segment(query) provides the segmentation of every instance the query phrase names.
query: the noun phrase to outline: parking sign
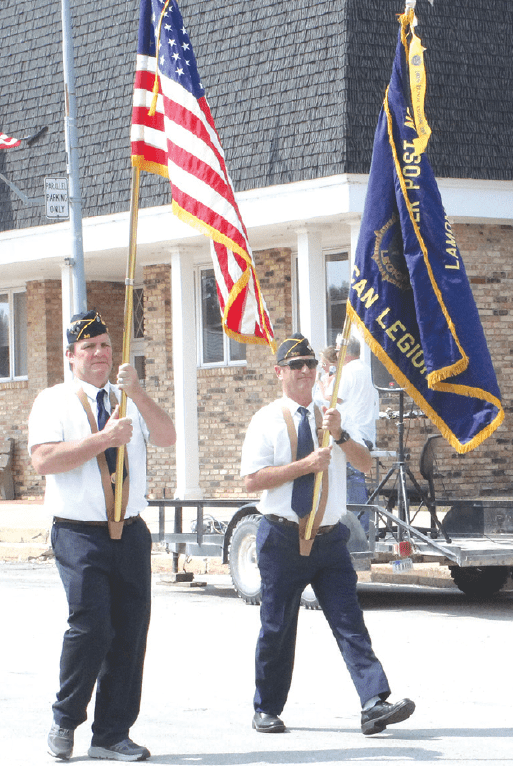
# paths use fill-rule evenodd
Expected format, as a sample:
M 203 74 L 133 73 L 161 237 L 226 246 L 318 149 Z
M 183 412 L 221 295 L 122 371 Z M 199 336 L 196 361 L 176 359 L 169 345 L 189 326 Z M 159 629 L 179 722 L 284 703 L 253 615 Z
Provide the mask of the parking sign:
M 68 178 L 45 178 L 45 191 L 46 217 L 52 219 L 64 219 L 69 217 Z

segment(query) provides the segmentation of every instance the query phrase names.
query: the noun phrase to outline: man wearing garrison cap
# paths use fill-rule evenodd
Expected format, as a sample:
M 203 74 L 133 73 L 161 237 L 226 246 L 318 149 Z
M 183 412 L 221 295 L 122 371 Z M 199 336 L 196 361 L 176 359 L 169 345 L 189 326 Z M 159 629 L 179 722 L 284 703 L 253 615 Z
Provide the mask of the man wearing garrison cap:
M 29 420 L 29 449 L 36 472 L 46 476 L 45 504 L 55 515 L 50 539 L 69 605 L 69 627 L 64 636 L 60 666 L 60 687 L 53 709 L 53 723 L 47 740 L 50 754 L 65 761 L 72 756 L 75 730 L 84 721 L 95 683 L 97 687 L 89 757 L 127 761 L 143 760 L 151 755 L 147 749 L 134 743 L 128 734 L 139 713 L 144 656 L 150 614 L 151 536 L 140 514 L 146 506 L 146 442 L 165 448 L 175 443 L 175 430 L 169 415 L 145 393 L 132 366 L 126 363 L 119 368 L 116 387 L 109 382 L 112 366 L 112 348 L 108 328 L 95 310 L 73 316 L 67 331 L 68 346 L 66 354 L 73 373 L 73 380 L 44 390 L 36 397 Z M 116 452 L 123 444 L 125 460 L 121 522 L 113 522 Z M 127 397 L 127 417 L 118 417 L 122 389 Z
M 258 508 L 262 515 L 257 534 L 257 554 L 261 580 L 261 628 L 257 643 L 253 728 L 262 733 L 284 732 L 285 726 L 280 716 L 286 702 L 292 678 L 299 606 L 303 589 L 310 584 L 329 623 L 361 701 L 361 729 L 366 736 L 383 731 L 388 725 L 404 721 L 414 712 L 415 704 L 407 698 L 393 704 L 387 702 L 390 690 L 383 668 L 374 653 L 359 604 L 356 589 L 357 578 L 346 545 L 350 529 L 339 520 L 346 509 L 346 459 L 363 472 L 370 469 L 371 459 L 362 434 L 346 412 L 343 418 L 337 408 L 319 412 L 312 402 L 312 390 L 315 382 L 317 361 L 308 340 L 298 333 L 286 339 L 278 348 L 275 371 L 282 388 L 283 397 L 260 409 L 251 419 L 242 450 L 241 474 L 250 493 L 262 492 Z M 323 481 L 311 535 L 307 535 L 307 523 L 313 504 L 313 478 L 317 472 L 323 472 Z M 319 446 L 318 427 L 329 431 L 331 442 L 328 447 Z

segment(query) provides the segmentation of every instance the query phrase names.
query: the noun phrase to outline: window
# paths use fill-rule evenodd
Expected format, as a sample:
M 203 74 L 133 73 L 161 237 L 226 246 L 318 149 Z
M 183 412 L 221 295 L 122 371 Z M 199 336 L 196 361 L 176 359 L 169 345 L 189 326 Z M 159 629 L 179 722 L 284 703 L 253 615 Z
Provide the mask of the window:
M 326 293 L 326 328 L 327 346 L 335 345 L 337 335 L 342 332 L 346 313 L 346 304 L 349 292 L 350 268 L 347 251 L 334 254 L 326 254 L 324 258 Z M 295 257 L 295 289 L 293 293 L 293 316 L 295 316 L 295 327 L 300 327 L 300 301 L 298 289 L 299 280 L 298 273 L 298 261 Z
M 26 291 L 5 290 L 0 292 L 0 379 L 26 378 L 27 374 L 27 310 Z
M 337 335 L 342 331 L 346 313 L 346 304 L 349 292 L 349 262 L 347 253 L 338 253 L 325 256 L 326 282 L 326 309 L 327 345 L 335 345 Z
M 133 293 L 133 324 L 131 350 L 132 363 L 137 372 L 140 381 L 145 381 L 145 362 L 146 358 L 145 354 L 144 313 L 144 302 L 143 304 L 144 295 L 143 288 L 134 288 Z
M 246 345 L 231 338 L 223 331 L 214 270 L 213 268 L 201 268 L 199 272 L 199 314 L 200 338 L 199 349 L 201 366 L 226 366 L 232 364 L 240 364 L 246 362 Z

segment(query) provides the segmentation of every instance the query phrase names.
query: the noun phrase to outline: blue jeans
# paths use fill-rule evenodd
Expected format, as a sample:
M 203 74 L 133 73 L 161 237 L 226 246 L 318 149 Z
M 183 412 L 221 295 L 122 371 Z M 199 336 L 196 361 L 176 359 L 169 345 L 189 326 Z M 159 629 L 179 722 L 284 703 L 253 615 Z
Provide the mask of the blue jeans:
M 349 504 L 366 504 L 368 499 L 368 494 L 365 482 L 365 474 L 355 468 L 348 462 L 346 467 L 347 473 L 347 479 L 346 502 Z M 367 535 L 369 531 L 369 511 L 358 515 L 359 520 Z

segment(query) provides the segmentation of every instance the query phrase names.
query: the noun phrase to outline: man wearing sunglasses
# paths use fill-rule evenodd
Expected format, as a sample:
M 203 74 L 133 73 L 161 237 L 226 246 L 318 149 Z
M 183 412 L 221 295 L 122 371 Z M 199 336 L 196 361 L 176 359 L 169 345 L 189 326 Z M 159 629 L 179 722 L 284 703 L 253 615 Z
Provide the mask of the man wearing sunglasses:
M 259 509 L 263 516 L 257 532 L 257 552 L 261 581 L 261 628 L 257 643 L 253 728 L 262 733 L 284 732 L 285 725 L 280 716 L 286 702 L 292 678 L 299 607 L 303 589 L 310 583 L 335 637 L 362 704 L 361 726 L 365 735 L 382 732 L 388 725 L 405 720 L 414 712 L 415 704 L 407 698 L 391 705 L 386 701 L 391 691 L 381 664 L 374 654 L 358 600 L 356 589 L 357 578 L 346 545 L 350 530 L 339 521 L 346 504 L 346 459 L 361 471 L 370 471 L 371 458 L 362 435 L 346 412 L 343 421 L 339 409 L 327 409 L 320 414 L 312 402 L 312 390 L 315 382 L 317 361 L 308 340 L 299 333 L 285 340 L 278 349 L 275 369 L 284 396 L 259 410 L 250 422 L 242 450 L 241 474 L 249 493 L 262 492 Z M 323 472 L 323 482 L 310 540 L 305 530 L 312 506 L 314 474 Z M 332 440 L 328 447 L 319 446 L 318 427 L 328 430 Z

